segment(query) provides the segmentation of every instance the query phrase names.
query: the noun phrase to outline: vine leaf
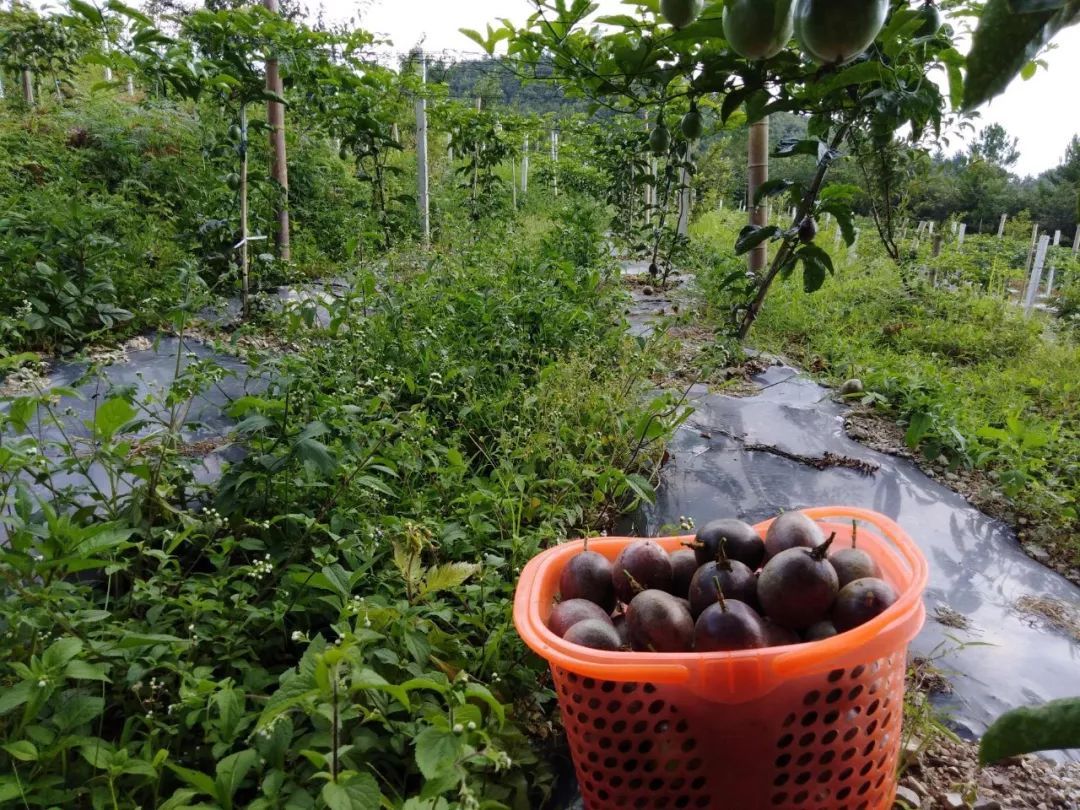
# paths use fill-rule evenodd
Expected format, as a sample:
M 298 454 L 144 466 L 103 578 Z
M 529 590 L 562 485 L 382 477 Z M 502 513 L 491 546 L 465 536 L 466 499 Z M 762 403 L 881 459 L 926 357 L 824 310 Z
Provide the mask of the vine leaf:
M 964 89 L 963 110 L 969 111 L 1004 91 L 1010 82 L 1027 66 L 1058 31 L 1080 21 L 1080 0 L 1057 2 L 1053 0 L 988 0 L 974 35 L 972 48 L 967 58 L 967 75 Z
M 747 225 L 741 231 L 735 246 L 736 255 L 743 255 L 767 240 L 776 238 L 782 233 L 781 229 L 776 225 L 764 226 Z

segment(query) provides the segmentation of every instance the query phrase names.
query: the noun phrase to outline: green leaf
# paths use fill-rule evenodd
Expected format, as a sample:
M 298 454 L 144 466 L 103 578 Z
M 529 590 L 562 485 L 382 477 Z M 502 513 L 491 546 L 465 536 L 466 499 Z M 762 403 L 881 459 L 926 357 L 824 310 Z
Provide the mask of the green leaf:
M 820 262 L 802 255 L 803 269 L 803 288 L 806 293 L 813 293 L 820 289 L 824 282 L 827 275 L 826 268 Z
M 462 562 L 455 562 L 429 568 L 420 589 L 421 595 L 427 595 L 454 588 L 462 584 L 481 569 L 479 565 Z
M 963 109 L 969 111 L 1004 91 L 1008 85 L 1051 39 L 1061 29 L 1075 23 L 1080 16 L 1080 0 L 1071 0 L 1061 7 L 1027 13 L 1014 13 L 1010 8 L 1009 0 L 988 0 L 980 18 L 967 59 L 967 75 L 964 88 Z
M 216 792 L 213 794 L 226 810 L 231 810 L 233 804 L 232 800 L 247 774 L 257 761 L 258 755 L 254 749 L 247 749 L 228 756 L 217 763 L 215 783 Z
M 83 0 L 68 0 L 69 6 L 80 15 L 92 23 L 98 26 L 103 25 L 104 21 L 102 14 L 95 6 Z
M 817 159 L 822 145 L 821 141 L 814 139 L 784 139 L 778 145 L 772 155 L 779 158 L 800 155 L 806 155 L 811 156 Z
M 786 179 L 776 179 L 774 178 L 762 183 L 755 191 L 753 202 L 754 206 L 759 205 L 762 199 L 779 195 L 794 185 L 794 181 Z
M 207 775 L 197 771 L 179 766 L 172 763 L 167 763 L 167 767 L 179 776 L 182 780 L 186 782 L 203 794 L 210 796 L 215 796 L 215 784 L 213 779 Z
M 742 255 L 748 252 L 761 243 L 779 236 L 782 231 L 779 227 L 774 225 L 764 226 L 758 226 L 748 225 L 743 228 L 736 243 L 735 248 L 736 255 Z
M 24 680 L 11 687 L 6 688 L 0 692 L 0 717 L 27 702 L 31 697 L 36 686 L 36 682 Z
M 94 416 L 93 430 L 95 438 L 104 441 L 110 440 L 121 427 L 136 416 L 135 407 L 125 400 L 120 398 L 114 398 L 105 401 L 97 410 Z
M 382 802 L 382 794 L 374 777 L 368 773 L 362 773 L 353 776 L 343 783 L 326 783 L 320 794 L 330 810 L 379 810 Z
M 151 646 L 157 644 L 171 644 L 175 643 L 179 644 L 188 645 L 187 641 L 178 637 L 170 635 L 160 634 L 127 633 L 115 643 L 118 649 L 130 649 L 145 646 Z
M 97 665 L 81 660 L 71 660 L 64 669 L 64 676 L 67 678 L 85 680 L 93 680 L 105 682 L 110 682 L 110 679 L 106 673 L 106 667 L 102 665 Z
M 461 753 L 461 741 L 459 735 L 455 735 L 452 731 L 433 727 L 426 727 L 418 734 L 415 741 L 415 753 L 417 765 L 425 778 L 434 779 L 452 772 Z
M 313 438 L 303 438 L 296 441 L 293 447 L 293 451 L 300 460 L 311 466 L 324 475 L 332 474 L 337 467 L 337 463 L 330 453 L 326 445 Z
M 76 656 L 82 651 L 83 647 L 82 641 L 77 638 L 65 637 L 56 641 L 46 649 L 42 656 L 42 665 L 48 670 L 61 670 Z
M 1015 709 L 1000 716 L 988 729 L 980 742 L 979 759 L 983 765 L 1013 756 L 1039 751 L 1080 748 L 1080 698 L 1066 698 L 1049 702 L 1041 706 Z
M 16 778 L 10 777 L 0 776 L 0 803 L 12 802 L 17 799 L 23 799 L 23 803 L 26 807 L 26 798 L 20 783 Z
M 465 690 L 465 696 L 470 699 L 474 699 L 479 700 L 485 703 L 497 717 L 500 724 L 505 723 L 505 708 L 485 686 L 470 681 Z
M 36 747 L 31 741 L 22 740 L 12 743 L 5 744 L 0 747 L 15 759 L 26 762 L 38 760 L 38 752 Z
M 905 435 L 905 441 L 908 447 L 912 448 L 916 447 L 932 426 L 933 419 L 931 415 L 925 412 L 916 412 L 911 415 L 908 428 Z

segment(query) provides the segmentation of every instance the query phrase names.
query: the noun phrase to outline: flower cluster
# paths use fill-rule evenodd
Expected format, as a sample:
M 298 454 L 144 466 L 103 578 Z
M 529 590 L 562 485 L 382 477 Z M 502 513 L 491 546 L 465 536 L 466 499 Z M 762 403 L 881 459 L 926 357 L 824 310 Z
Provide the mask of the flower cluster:
M 273 573 L 273 565 L 270 561 L 270 554 L 268 553 L 260 560 L 256 560 L 251 570 L 247 573 L 253 580 L 260 581 Z
M 691 531 L 695 529 L 695 523 L 692 517 L 690 517 L 679 515 L 679 525 L 682 530 L 687 531 Z

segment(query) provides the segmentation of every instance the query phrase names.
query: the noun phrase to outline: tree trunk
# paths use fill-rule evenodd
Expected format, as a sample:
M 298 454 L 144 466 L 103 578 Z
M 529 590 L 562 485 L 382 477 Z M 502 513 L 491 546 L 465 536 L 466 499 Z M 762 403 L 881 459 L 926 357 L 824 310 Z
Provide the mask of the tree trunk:
M 286 261 L 291 260 L 290 227 L 288 207 L 288 180 L 284 112 L 284 104 L 272 100 L 268 101 L 267 114 L 271 152 L 271 178 L 278 187 L 278 194 L 275 206 L 275 215 L 277 222 L 275 241 L 279 259 Z M 283 95 L 283 85 L 280 77 L 278 59 L 269 57 L 266 62 L 266 89 L 279 95 Z M 275 14 L 279 13 L 279 0 L 264 0 L 265 8 Z
M 749 225 L 764 226 L 768 224 L 768 205 L 766 200 L 755 206 L 754 201 L 757 189 L 768 180 L 769 121 L 767 117 L 750 125 L 748 148 L 748 195 Z M 763 242 L 748 253 L 748 269 L 756 276 L 760 276 L 766 266 L 768 258 L 768 243 Z

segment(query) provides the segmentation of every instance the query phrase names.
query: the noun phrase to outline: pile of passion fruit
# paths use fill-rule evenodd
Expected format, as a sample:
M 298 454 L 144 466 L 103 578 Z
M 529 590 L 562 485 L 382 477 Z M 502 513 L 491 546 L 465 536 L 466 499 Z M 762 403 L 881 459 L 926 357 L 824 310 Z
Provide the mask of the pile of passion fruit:
M 835 533 L 827 537 L 819 524 L 801 512 L 787 512 L 772 522 L 763 540 L 752 526 L 734 518 L 709 521 L 685 547 L 669 554 L 655 539 L 638 539 L 626 545 L 613 561 L 587 547 L 568 561 L 560 576 L 560 593 L 547 621 L 550 630 L 568 642 L 598 650 L 666 653 L 746 650 L 823 640 L 868 622 L 895 602 L 898 594 L 884 579 L 873 557 L 857 546 L 857 527 L 853 524 L 851 547 L 834 549 Z

